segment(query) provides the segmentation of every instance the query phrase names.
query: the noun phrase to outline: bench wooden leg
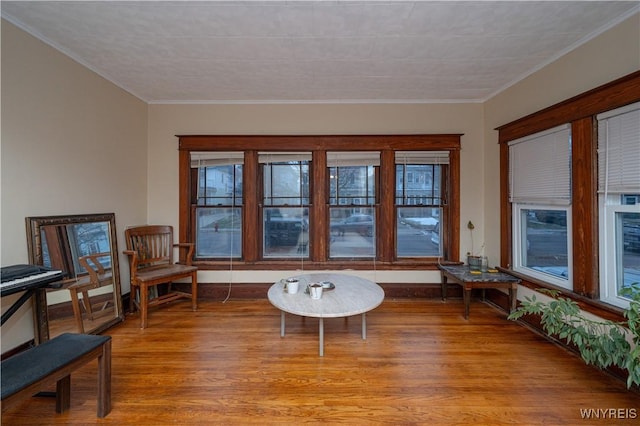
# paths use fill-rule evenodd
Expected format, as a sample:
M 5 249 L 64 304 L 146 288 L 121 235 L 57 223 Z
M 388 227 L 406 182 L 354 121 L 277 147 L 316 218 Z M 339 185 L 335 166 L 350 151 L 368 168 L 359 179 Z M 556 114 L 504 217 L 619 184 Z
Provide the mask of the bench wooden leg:
M 70 408 L 70 395 L 71 381 L 71 377 L 72 376 L 68 375 L 57 381 L 56 386 L 56 413 L 62 413 Z
M 107 416 L 111 410 L 111 339 L 103 345 L 103 352 L 98 358 L 98 375 L 97 416 L 100 418 Z

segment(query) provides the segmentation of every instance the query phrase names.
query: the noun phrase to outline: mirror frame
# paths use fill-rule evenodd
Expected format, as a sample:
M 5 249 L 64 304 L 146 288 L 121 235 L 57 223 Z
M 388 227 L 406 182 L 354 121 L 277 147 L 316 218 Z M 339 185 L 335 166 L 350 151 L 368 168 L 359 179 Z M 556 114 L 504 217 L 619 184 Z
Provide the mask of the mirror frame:
M 114 213 L 102 213 L 96 214 L 30 217 L 26 217 L 27 240 L 30 263 L 37 265 L 43 265 L 42 235 L 42 228 L 46 226 L 57 226 L 98 222 L 109 222 L 109 230 L 114 301 L 115 316 L 110 320 L 85 333 L 92 334 L 98 334 L 114 325 L 124 321 L 124 315 L 121 288 L 119 261 L 119 256 L 117 248 L 117 235 Z M 46 297 L 36 299 L 35 313 L 36 319 L 36 332 L 39 343 L 49 340 L 49 324 Z

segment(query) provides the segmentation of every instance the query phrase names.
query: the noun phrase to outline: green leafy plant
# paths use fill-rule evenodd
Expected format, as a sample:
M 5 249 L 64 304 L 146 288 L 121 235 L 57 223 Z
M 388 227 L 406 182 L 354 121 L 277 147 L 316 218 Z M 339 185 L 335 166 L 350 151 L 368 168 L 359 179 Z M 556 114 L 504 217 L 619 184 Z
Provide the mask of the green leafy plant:
M 583 360 L 602 369 L 614 365 L 628 372 L 627 385 L 629 389 L 633 384 L 640 385 L 640 284 L 635 283 L 620 292 L 631 299 L 629 308 L 624 311 L 626 321 L 618 322 L 607 320 L 595 320 L 584 315 L 576 302 L 566 298 L 558 297 L 559 292 L 554 290 L 542 289 L 538 291 L 553 297 L 552 301 L 539 301 L 535 295 L 525 297 L 520 306 L 508 316 L 509 320 L 516 320 L 527 314 L 539 315 L 543 329 L 546 333 L 576 346 Z

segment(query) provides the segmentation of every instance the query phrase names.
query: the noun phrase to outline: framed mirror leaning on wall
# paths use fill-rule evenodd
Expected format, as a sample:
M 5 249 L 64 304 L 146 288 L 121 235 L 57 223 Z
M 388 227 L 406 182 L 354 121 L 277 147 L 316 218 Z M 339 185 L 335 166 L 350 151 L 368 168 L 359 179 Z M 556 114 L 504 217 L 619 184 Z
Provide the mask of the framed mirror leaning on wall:
M 125 319 L 122 306 L 115 219 L 115 213 L 81 215 L 34 217 L 26 218 L 28 244 L 30 263 L 64 271 L 67 275 L 60 288 L 46 290 L 46 306 L 36 306 L 36 332 L 38 340 L 42 342 L 65 332 L 97 334 Z

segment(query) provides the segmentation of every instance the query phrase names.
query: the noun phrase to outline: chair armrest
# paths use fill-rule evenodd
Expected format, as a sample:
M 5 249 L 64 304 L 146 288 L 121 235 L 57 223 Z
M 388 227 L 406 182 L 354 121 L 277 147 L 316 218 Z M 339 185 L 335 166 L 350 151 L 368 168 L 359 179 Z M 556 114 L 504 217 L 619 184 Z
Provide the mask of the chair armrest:
M 105 275 L 105 269 L 98 259 L 102 257 L 106 257 L 111 256 L 111 252 L 103 252 L 101 253 L 95 253 L 79 257 L 79 263 L 82 265 L 89 275 L 92 281 L 98 283 L 100 279 L 99 275 Z M 90 260 L 93 265 L 93 267 L 89 262 Z
M 130 278 L 132 282 L 135 278 L 138 265 L 138 256 L 136 251 L 132 250 L 126 250 L 122 252 L 128 256 L 128 257 L 130 268 Z
M 82 291 L 91 289 L 96 288 L 98 283 L 96 282 L 92 279 L 91 279 L 87 281 L 78 281 L 68 286 L 67 289 L 71 291 L 82 292 Z
M 190 266 L 192 263 L 193 254 L 194 250 L 194 244 L 192 243 L 177 243 L 173 245 L 175 247 L 188 249 L 185 261 L 186 261 L 186 264 Z

